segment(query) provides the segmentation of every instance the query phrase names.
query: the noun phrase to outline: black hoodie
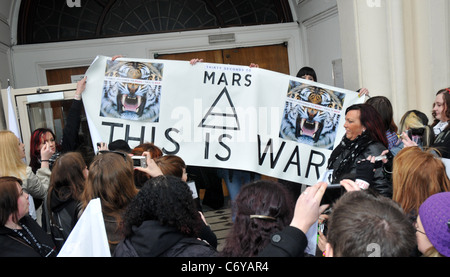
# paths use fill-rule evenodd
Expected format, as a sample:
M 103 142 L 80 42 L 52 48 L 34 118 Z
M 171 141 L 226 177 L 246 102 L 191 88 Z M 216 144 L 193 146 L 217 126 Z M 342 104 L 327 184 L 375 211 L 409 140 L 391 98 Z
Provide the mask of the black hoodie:
M 70 233 L 76 224 L 78 220 L 80 214 L 81 208 L 81 203 L 71 198 L 64 200 L 59 198 L 55 191 L 52 191 L 50 202 L 50 212 L 48 211 L 47 206 L 47 199 L 45 202 L 45 209 L 43 221 L 43 229 L 47 231 L 51 231 L 52 236 L 55 243 L 60 249 L 68 237 Z
M 133 226 L 133 234 L 118 245 L 113 255 L 115 257 L 212 257 L 217 255 L 217 251 L 206 242 L 196 238 L 185 236 L 173 227 L 160 225 L 157 221 L 145 221 L 139 227 Z

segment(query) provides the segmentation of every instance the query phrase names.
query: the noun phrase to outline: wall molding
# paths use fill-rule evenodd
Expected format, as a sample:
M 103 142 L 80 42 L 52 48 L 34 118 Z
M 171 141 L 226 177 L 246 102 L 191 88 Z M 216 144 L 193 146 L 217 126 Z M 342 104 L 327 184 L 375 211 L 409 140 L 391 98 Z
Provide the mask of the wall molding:
M 333 17 L 338 16 L 339 12 L 338 11 L 338 6 L 336 5 L 332 7 L 315 15 L 308 18 L 302 21 L 302 23 L 306 28 L 310 28 L 315 25 L 327 20 L 328 19 Z M 310 1 L 308 0 L 302 0 L 305 1 Z

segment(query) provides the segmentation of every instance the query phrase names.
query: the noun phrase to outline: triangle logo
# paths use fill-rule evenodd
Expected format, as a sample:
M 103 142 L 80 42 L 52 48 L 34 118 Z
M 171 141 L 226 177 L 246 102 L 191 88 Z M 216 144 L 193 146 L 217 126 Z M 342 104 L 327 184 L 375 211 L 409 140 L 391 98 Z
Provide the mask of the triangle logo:
M 198 127 L 205 128 L 219 129 L 228 130 L 240 130 L 240 126 L 238 117 L 233 103 L 228 91 L 226 87 L 225 87 L 216 99 L 204 117 Z

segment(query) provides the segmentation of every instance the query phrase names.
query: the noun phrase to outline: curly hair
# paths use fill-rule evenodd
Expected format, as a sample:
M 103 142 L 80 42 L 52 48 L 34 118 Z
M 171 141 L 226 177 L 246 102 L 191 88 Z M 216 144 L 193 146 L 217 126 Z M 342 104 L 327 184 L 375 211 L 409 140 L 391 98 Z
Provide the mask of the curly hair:
M 259 180 L 252 183 L 247 184 L 242 187 L 235 201 L 235 209 L 236 215 L 234 223 L 225 242 L 225 245 L 221 253 L 222 256 L 237 257 L 250 257 L 257 256 L 260 251 L 270 242 L 270 236 L 281 230 L 291 222 L 293 216 L 294 202 L 292 198 L 284 186 L 277 182 L 266 180 Z M 251 215 L 267 216 L 275 219 L 251 218 Z
M 134 199 L 130 203 L 124 215 L 124 233 L 126 237 L 133 235 L 132 226 L 140 226 L 143 222 L 152 220 L 160 223 L 160 225 L 174 227 L 183 234 L 192 237 L 197 237 L 201 226 L 201 218 L 199 213 L 196 208 L 192 198 L 192 193 L 187 184 L 177 177 L 171 176 L 158 176 L 147 181 Z

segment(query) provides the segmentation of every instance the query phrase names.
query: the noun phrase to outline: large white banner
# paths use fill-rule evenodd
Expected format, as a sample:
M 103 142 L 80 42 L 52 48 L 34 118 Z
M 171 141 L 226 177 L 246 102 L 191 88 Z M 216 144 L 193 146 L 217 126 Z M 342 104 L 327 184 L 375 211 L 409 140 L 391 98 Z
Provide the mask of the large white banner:
M 345 109 L 350 105 L 363 102 L 357 93 L 316 83 L 263 69 L 243 66 L 203 63 L 192 66 L 189 62 L 179 61 L 137 59 L 124 58 L 112 61 L 110 57 L 98 56 L 87 72 L 87 85 L 83 98 L 94 146 L 99 142 L 111 142 L 118 139 L 124 139 L 133 147 L 143 142 L 152 142 L 161 148 L 165 154 L 179 155 L 188 165 L 236 169 L 256 172 L 265 175 L 310 185 L 315 184 L 321 174 L 325 171 L 328 158 L 332 150 L 341 140 L 344 134 Z

